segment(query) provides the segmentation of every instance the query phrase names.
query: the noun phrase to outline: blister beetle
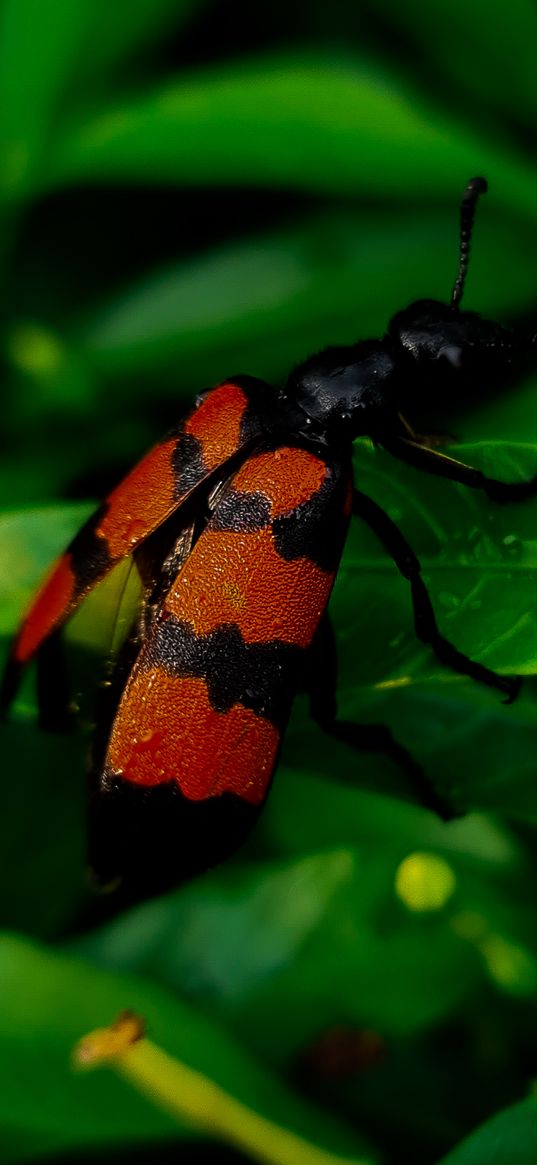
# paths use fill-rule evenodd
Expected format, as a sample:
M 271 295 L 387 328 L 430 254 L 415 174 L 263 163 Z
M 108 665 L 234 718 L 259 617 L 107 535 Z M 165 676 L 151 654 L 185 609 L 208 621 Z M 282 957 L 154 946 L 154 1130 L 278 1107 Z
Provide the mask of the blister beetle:
M 483 491 L 496 502 L 518 501 L 536 493 L 537 481 L 503 483 L 430 447 L 415 436 L 400 410 L 410 383 L 445 389 L 480 377 L 498 384 L 523 367 L 531 347 L 506 328 L 461 309 L 476 202 L 487 183 L 477 177 L 469 182 L 462 200 L 458 273 L 450 303 L 422 299 L 394 316 L 383 339 L 327 348 L 297 366 L 281 391 L 257 379 L 236 375 L 200 397 L 187 419 L 132 470 L 75 537 L 36 596 L 15 640 L 3 681 L 2 702 L 5 709 L 14 698 L 22 669 L 37 656 L 42 721 L 53 726 L 59 714 L 56 686 L 47 678 L 61 629 L 91 590 L 125 557 L 132 555 L 143 580 L 145 600 L 116 667 L 114 706 L 96 751 L 89 815 L 90 862 L 99 882 L 122 880 L 141 894 L 157 890 L 234 852 L 251 829 L 266 798 L 296 689 L 306 683 L 315 720 L 334 737 L 361 748 L 385 749 L 403 765 L 425 803 L 447 817 L 447 810 L 416 764 L 385 728 L 338 720 L 336 705 L 336 660 L 327 607 L 352 513 L 367 522 L 410 585 L 416 632 L 443 664 L 501 691 L 508 703 L 517 695 L 520 678 L 499 675 L 462 654 L 439 631 L 417 557 L 391 518 L 352 482 L 351 459 L 353 439 L 366 434 L 394 456 L 418 468 Z

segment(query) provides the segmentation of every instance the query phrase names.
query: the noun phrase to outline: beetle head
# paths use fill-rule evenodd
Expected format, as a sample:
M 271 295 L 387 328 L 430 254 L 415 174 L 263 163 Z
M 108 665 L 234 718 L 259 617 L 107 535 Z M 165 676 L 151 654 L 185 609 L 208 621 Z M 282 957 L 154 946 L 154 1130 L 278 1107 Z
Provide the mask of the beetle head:
M 512 376 L 519 375 L 522 350 L 513 332 L 470 311 L 463 311 L 435 300 L 419 300 L 395 315 L 389 325 L 389 339 L 397 347 L 402 348 L 407 358 L 407 376 L 430 385 L 441 393 L 451 388 L 471 388 L 478 382 L 486 390 L 508 384 Z

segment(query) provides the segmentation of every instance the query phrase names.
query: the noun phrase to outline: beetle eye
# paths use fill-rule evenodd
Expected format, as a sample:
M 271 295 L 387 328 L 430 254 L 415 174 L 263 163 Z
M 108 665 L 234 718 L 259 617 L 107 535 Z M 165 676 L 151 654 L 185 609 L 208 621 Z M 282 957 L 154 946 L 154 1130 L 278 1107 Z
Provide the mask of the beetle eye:
M 460 369 L 462 360 L 462 350 L 459 346 L 451 345 L 453 346 L 448 346 L 441 349 L 438 354 L 438 359 L 442 358 L 446 360 L 456 369 Z

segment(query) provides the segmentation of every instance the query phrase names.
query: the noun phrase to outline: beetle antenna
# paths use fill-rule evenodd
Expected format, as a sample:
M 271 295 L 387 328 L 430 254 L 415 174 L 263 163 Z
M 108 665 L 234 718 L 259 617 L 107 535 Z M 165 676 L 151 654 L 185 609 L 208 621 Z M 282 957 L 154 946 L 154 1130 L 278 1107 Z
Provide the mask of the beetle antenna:
M 471 240 L 477 202 L 481 194 L 486 193 L 488 189 L 487 181 L 481 177 L 471 178 L 466 187 L 461 204 L 460 213 L 459 260 L 458 274 L 454 286 L 451 299 L 451 307 L 455 309 L 459 306 L 462 298 L 468 267 Z

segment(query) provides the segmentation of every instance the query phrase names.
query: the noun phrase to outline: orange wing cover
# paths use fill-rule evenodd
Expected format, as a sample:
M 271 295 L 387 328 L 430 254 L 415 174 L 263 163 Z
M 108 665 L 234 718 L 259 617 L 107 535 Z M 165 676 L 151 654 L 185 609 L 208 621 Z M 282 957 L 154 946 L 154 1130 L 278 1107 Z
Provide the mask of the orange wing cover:
M 349 473 L 302 448 L 268 448 L 250 456 L 226 486 L 209 523 L 170 588 L 128 680 L 111 733 L 101 785 L 102 793 L 125 782 L 144 790 L 170 782 L 194 803 L 230 792 L 256 807 L 264 801 L 276 760 L 279 742 L 304 665 L 304 658 L 328 601 L 346 534 L 352 497 Z
M 177 431 L 151 450 L 110 494 L 102 505 L 77 534 L 42 586 L 24 620 L 13 646 L 11 660 L 17 666 L 25 665 L 50 635 L 61 627 L 96 584 L 102 580 L 120 560 L 132 553 L 146 538 L 175 512 L 197 487 L 259 433 L 258 415 L 252 398 L 254 381 L 245 378 L 234 382 L 225 382 L 201 398 L 199 404 Z

